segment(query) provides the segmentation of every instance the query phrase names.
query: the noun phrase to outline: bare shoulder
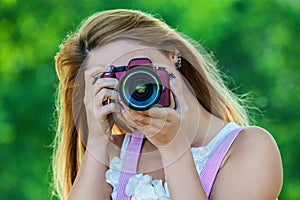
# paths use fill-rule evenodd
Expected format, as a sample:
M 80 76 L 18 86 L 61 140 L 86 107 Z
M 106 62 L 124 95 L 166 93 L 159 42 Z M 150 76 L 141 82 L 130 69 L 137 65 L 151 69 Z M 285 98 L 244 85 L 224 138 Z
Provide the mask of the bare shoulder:
M 282 163 L 280 154 L 276 142 L 270 133 L 264 129 L 256 126 L 252 126 L 244 129 L 238 136 L 231 148 L 228 158 L 219 172 L 212 193 L 212 199 L 235 199 L 234 196 L 238 199 L 276 199 L 282 187 Z
M 245 160 L 245 156 L 251 158 L 253 162 L 257 163 L 257 165 L 264 164 L 270 164 L 265 166 L 270 166 L 277 167 L 281 169 L 281 158 L 279 150 L 276 142 L 270 133 L 266 130 L 260 127 L 256 126 L 252 126 L 244 129 L 239 135 L 236 140 L 233 144 L 231 154 L 232 159 L 240 160 Z
M 256 126 L 250 126 L 252 127 L 248 127 L 243 130 L 242 131 L 237 138 L 232 147 L 232 151 L 236 154 L 238 153 L 236 152 L 242 152 L 243 150 L 247 150 L 246 152 L 250 153 L 253 152 L 253 153 L 259 151 L 264 150 L 265 153 L 278 154 L 279 156 L 279 151 L 276 142 L 270 133 L 266 130 L 260 127 Z

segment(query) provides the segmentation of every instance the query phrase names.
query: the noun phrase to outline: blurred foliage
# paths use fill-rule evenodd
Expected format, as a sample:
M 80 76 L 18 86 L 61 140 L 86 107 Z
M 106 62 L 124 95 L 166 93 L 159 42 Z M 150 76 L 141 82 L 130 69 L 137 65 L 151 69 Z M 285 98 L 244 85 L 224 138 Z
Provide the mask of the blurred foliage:
M 300 87 L 299 71 L 300 43 L 300 2 L 296 0 L 226 0 L 220 1 L 216 0 L 206 1 L 171 0 L 167 1 L 155 0 L 150 1 L 96 0 L 69 1 L 65 0 L 40 1 L 36 0 L 0 0 L 0 114 L 0 199 L 50 199 L 49 183 L 51 179 L 50 166 L 51 150 L 50 146 L 54 135 L 53 127 L 54 123 L 53 113 L 55 108 L 54 103 L 55 89 L 58 82 L 55 74 L 53 58 L 64 38 L 80 24 L 81 20 L 98 11 L 116 8 L 124 8 L 139 9 L 153 14 L 163 19 L 171 26 L 199 41 L 209 52 L 213 52 L 222 72 L 232 78 L 226 80 L 229 87 L 239 94 L 250 92 L 252 97 L 251 104 L 263 111 L 254 115 L 257 124 L 267 129 L 275 138 L 282 154 L 284 169 L 284 186 L 279 199 L 300 199 L 300 172 L 297 167 L 300 163 L 300 137 L 298 132 L 300 128 Z

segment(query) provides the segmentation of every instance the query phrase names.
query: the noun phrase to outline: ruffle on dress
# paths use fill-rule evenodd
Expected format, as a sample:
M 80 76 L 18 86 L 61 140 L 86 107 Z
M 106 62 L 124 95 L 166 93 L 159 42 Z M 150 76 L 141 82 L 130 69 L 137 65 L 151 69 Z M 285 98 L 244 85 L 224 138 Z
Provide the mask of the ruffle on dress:
M 161 180 L 152 180 L 152 177 L 148 175 L 144 175 L 140 173 L 138 173 L 131 177 L 125 189 L 126 195 L 131 196 L 133 200 L 169 200 L 170 196 L 167 184 L 167 180 L 163 185 Z M 239 126 L 232 122 L 226 125 L 206 146 L 202 147 L 191 148 L 192 153 L 194 161 L 199 176 L 209 158 L 216 148 L 231 131 Z M 130 137 L 129 135 L 126 135 L 124 139 L 121 152 L 119 157 L 115 157 L 111 160 L 109 168 L 106 173 L 106 182 L 113 186 L 113 191 L 111 195 L 113 200 L 115 200 L 117 196 L 118 181 L 120 176 L 120 172 L 122 165 L 122 159 L 124 156 L 125 150 L 128 144 Z
M 125 190 L 126 195 L 131 196 L 133 200 L 170 200 L 170 195 L 166 181 L 163 185 L 162 180 L 152 180 L 152 177 L 148 175 L 144 175 L 138 172 L 137 174 L 130 178 Z M 118 181 L 120 176 L 120 172 L 122 164 L 122 159 L 118 157 L 114 157 L 110 162 L 110 166 L 106 173 L 106 182 L 113 186 L 113 191 L 111 196 L 113 200 L 115 200 L 117 196 Z M 201 147 L 197 148 L 191 148 L 195 164 L 198 173 L 199 175 L 205 165 L 207 159 L 210 151 L 205 147 Z

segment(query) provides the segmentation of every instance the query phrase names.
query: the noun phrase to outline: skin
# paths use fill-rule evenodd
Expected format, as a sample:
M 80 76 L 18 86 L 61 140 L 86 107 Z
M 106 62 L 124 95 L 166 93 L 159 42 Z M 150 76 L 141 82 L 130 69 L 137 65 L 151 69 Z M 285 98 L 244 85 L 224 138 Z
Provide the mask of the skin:
M 172 54 L 166 55 L 155 49 L 146 47 L 133 41 L 125 41 L 121 40 L 109 43 L 93 50 L 89 56 L 85 73 L 85 85 L 86 85 L 84 102 L 86 107 L 89 130 L 89 136 L 85 155 L 77 177 L 70 193 L 69 199 L 109 199 L 113 188 L 105 182 L 105 173 L 108 169 L 106 165 L 113 156 L 119 155 L 121 145 L 124 136 L 112 136 L 111 128 L 112 122 L 106 116 L 113 113 L 118 120 L 125 122 L 135 129 L 141 130 L 147 139 L 143 146 L 137 172 L 151 175 L 155 179 L 167 180 L 171 199 L 207 199 L 200 182 L 190 147 L 197 147 L 204 146 L 224 127 L 226 123 L 205 110 L 199 103 L 185 84 L 174 64 L 177 60 Z M 280 154 L 274 140 L 266 130 L 258 127 L 248 127 L 239 135 L 227 154 L 214 184 L 210 199 L 230 199 L 273 200 L 277 198 L 282 186 L 282 168 Z M 118 80 L 111 78 L 100 78 L 93 84 L 95 77 L 108 70 L 103 67 L 108 65 L 121 66 L 126 65 L 130 59 L 135 57 L 148 57 L 155 63 L 163 64 L 169 72 L 175 73 L 176 78 L 170 81 L 170 87 L 176 98 L 177 108 L 166 107 L 162 108 L 154 107 L 147 111 L 139 112 L 127 108 L 118 98 L 118 93 L 115 89 L 118 84 Z M 114 102 L 103 106 L 102 102 L 108 97 Z

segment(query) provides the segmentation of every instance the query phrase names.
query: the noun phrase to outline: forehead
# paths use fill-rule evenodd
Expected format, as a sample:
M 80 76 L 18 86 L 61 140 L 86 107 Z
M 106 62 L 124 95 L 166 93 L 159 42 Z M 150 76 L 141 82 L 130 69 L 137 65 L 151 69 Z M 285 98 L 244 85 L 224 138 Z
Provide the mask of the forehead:
M 133 58 L 144 57 L 151 59 L 153 63 L 166 63 L 168 60 L 166 56 L 162 52 L 157 49 L 153 47 L 146 46 L 142 44 L 132 40 L 118 40 L 106 44 L 96 48 L 92 50 L 88 58 L 88 62 L 87 63 L 88 67 L 99 66 L 107 66 L 111 65 L 118 66 L 122 66 L 127 65 L 129 61 Z

